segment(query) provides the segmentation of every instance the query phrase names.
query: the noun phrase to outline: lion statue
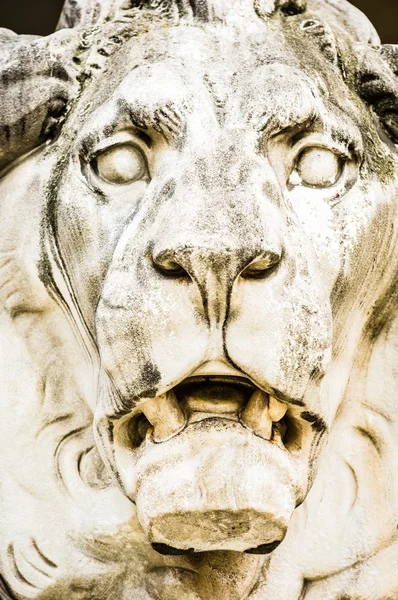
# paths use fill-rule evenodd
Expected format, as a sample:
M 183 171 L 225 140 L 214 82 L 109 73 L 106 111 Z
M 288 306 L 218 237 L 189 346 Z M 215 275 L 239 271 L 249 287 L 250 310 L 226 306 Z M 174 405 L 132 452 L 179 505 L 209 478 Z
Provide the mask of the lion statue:
M 398 598 L 398 179 L 398 46 L 383 46 L 368 19 L 345 0 L 67 0 L 56 33 L 43 38 L 0 30 L 0 212 L 0 357 L 1 389 L 0 460 L 0 600 L 392 600 Z

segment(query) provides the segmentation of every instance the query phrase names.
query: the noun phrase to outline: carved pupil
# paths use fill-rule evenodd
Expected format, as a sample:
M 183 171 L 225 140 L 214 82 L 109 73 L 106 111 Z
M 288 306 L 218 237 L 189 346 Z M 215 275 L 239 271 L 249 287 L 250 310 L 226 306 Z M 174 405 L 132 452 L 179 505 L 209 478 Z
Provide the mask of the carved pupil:
M 299 156 L 296 165 L 296 172 L 302 184 L 311 187 L 327 188 L 335 184 L 341 176 L 343 165 L 343 160 L 341 156 L 330 150 L 322 148 L 307 148 Z
M 146 161 L 141 151 L 136 147 L 129 144 L 123 144 L 106 150 L 97 156 L 92 162 L 92 167 L 99 177 L 110 184 L 122 185 L 130 184 L 145 177 L 147 173 Z

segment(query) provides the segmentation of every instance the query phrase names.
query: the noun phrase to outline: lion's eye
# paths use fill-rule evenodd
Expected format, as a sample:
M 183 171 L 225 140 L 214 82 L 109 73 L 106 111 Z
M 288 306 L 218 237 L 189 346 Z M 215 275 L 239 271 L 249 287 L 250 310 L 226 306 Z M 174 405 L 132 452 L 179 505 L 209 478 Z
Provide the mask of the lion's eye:
M 92 167 L 99 177 L 109 184 L 122 185 L 130 184 L 144 178 L 147 173 L 147 167 L 145 158 L 140 150 L 130 144 L 123 144 L 108 149 L 96 156 L 92 163 Z
M 300 183 L 308 187 L 321 188 L 328 188 L 335 184 L 339 179 L 342 173 L 344 165 L 344 159 L 338 154 L 328 149 L 317 147 L 303 149 L 296 162 L 295 170 L 292 177 L 292 183 Z

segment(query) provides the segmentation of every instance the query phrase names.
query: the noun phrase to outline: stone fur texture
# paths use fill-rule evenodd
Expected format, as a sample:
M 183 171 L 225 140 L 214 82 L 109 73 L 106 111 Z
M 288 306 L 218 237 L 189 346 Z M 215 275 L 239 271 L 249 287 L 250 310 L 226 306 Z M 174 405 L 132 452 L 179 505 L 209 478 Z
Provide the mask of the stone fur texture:
M 0 439 L 0 594 L 2 599 L 79 600 L 246 600 L 385 600 L 398 597 L 397 380 L 397 332 L 398 56 L 395 46 L 383 47 L 368 19 L 344 0 L 173 1 L 67 0 L 57 32 L 47 38 L 23 37 L 1 29 L 0 202 L 2 233 L 0 244 L 0 369 L 2 385 Z

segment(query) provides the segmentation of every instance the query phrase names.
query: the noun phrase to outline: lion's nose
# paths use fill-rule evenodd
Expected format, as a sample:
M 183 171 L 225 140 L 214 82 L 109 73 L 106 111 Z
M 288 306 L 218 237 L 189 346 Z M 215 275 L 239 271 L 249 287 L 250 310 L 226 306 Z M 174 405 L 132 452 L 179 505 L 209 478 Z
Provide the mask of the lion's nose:
M 155 250 L 152 255 L 153 265 L 165 277 L 190 279 L 199 282 L 212 271 L 224 280 L 226 273 L 231 283 L 239 276 L 246 279 L 259 279 L 268 277 L 278 266 L 282 258 L 282 248 L 265 251 L 257 248 L 253 249 L 245 248 L 233 250 L 228 248 L 223 251 L 215 249 L 189 247 L 171 248 Z
M 180 245 L 171 245 L 154 248 L 152 255 L 153 266 L 164 279 L 175 279 L 177 294 L 182 290 L 177 286 L 186 283 L 192 283 L 196 285 L 202 299 L 201 306 L 209 322 L 221 327 L 227 317 L 231 295 L 235 284 L 238 280 L 259 279 L 265 279 L 278 268 L 282 259 L 282 247 L 275 247 L 269 250 L 265 250 L 257 246 L 243 245 L 239 247 L 221 247 L 216 244 L 209 246 L 200 245 L 196 246 Z

